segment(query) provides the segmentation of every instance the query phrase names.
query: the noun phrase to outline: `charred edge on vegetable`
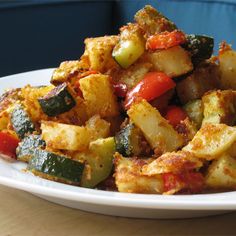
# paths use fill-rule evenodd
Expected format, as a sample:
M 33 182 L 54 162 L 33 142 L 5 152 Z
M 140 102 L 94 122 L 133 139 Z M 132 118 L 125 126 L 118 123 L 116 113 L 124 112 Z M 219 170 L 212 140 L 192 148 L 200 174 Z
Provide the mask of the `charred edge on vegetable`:
M 191 53 L 192 58 L 192 62 L 195 64 L 197 64 L 202 61 L 210 58 L 213 52 L 214 44 L 214 39 L 211 37 L 204 35 L 199 35 L 189 34 L 191 35 L 187 35 L 187 42 L 184 44 L 182 46 Z
M 137 127 L 136 128 L 134 124 L 129 124 L 118 132 L 115 136 L 115 140 L 116 150 L 121 154 L 126 157 L 132 156 L 133 155 L 137 155 L 139 154 L 141 149 L 140 148 L 137 144 L 139 143 L 139 139 Z
M 40 105 L 42 109 L 45 114 L 51 117 L 56 116 L 58 115 L 66 112 L 73 108 L 76 104 L 75 100 L 69 92 L 66 83 L 63 83 L 50 91 L 48 94 L 43 97 L 38 99 Z

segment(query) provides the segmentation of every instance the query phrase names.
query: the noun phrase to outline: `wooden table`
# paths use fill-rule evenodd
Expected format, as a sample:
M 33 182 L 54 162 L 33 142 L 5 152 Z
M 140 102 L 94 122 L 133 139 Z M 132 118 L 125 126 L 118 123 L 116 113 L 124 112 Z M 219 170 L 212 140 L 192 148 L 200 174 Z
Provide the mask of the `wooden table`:
M 132 236 L 141 236 L 145 235 L 152 236 L 159 236 L 174 235 L 172 236 L 187 235 L 201 236 L 210 235 L 236 235 L 236 212 L 218 216 L 195 219 L 173 220 L 156 220 L 134 219 L 107 216 L 94 214 L 68 208 L 51 203 L 24 192 L 0 186 L 0 236 L 57 236 L 71 236 L 75 235 L 82 236 Z

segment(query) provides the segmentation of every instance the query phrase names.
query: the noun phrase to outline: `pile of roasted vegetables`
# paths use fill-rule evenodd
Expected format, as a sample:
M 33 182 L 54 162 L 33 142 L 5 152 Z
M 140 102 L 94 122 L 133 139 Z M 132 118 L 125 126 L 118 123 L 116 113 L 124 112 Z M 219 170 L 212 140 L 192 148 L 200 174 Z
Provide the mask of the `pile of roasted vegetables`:
M 38 176 L 51 180 L 84 187 L 133 193 L 163 193 L 167 194 L 184 193 L 196 193 L 235 190 L 236 186 L 236 109 L 236 54 L 227 43 L 222 42 L 217 56 L 212 56 L 214 42 L 213 38 L 203 35 L 188 35 L 178 29 L 176 25 L 151 6 L 146 6 L 134 16 L 134 23 L 129 23 L 121 28 L 119 35 L 85 39 L 85 51 L 80 60 L 62 62 L 52 74 L 51 85 L 35 87 L 30 85 L 6 91 L 0 98 L 0 153 L 3 158 L 28 162 L 27 170 Z

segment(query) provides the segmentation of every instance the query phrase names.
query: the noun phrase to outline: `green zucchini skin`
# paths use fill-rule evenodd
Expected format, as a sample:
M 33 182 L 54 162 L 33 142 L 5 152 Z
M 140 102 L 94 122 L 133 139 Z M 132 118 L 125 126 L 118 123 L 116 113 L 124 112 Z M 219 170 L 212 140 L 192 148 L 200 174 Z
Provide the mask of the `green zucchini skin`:
M 34 174 L 39 175 L 46 178 L 56 180 L 70 184 L 80 185 L 81 180 L 84 168 L 84 163 L 72 160 L 64 156 L 60 155 L 44 150 L 40 149 L 36 149 L 33 156 L 30 160 L 29 162 L 28 169 L 32 171 Z
M 112 54 L 113 59 L 124 69 L 128 68 L 130 66 L 136 61 L 137 61 L 140 56 L 144 53 L 145 49 L 145 41 L 142 32 L 139 27 L 137 27 L 131 24 L 132 25 L 129 25 L 121 31 L 120 35 L 120 39 L 119 41 L 113 49 Z
M 196 64 L 206 59 L 209 59 L 211 56 L 213 52 L 214 44 L 214 38 L 204 35 L 199 35 L 189 34 L 191 35 L 187 35 L 187 42 L 183 45 L 182 46 L 190 52 L 192 57 L 192 61 L 195 65 Z
M 76 103 L 73 97 L 68 90 L 67 84 L 65 83 L 64 83 L 60 85 L 51 90 L 48 94 L 43 97 L 38 99 L 38 101 L 44 113 L 50 117 L 53 117 L 66 112 L 73 108 L 76 104 Z
M 30 134 L 34 132 L 35 131 L 35 127 L 33 123 L 25 110 L 22 105 L 16 105 L 11 114 L 11 122 L 14 129 L 20 139 L 22 139 L 27 135 L 25 134 Z
M 119 131 L 115 136 L 115 141 L 116 151 L 123 155 L 125 157 L 129 157 L 134 156 L 140 154 L 142 150 L 141 151 L 140 140 L 139 131 L 137 127 L 134 126 L 134 124 L 128 124 L 128 125 Z
M 34 154 L 35 149 L 40 147 L 43 148 L 47 145 L 46 144 L 44 140 L 42 140 L 40 135 L 28 135 L 30 136 L 26 136 L 19 144 L 16 150 L 17 159 L 21 161 L 23 161 L 28 162 L 30 159 Z
M 202 124 L 203 116 L 203 107 L 202 100 L 200 99 L 195 99 L 197 100 L 193 100 L 184 105 L 183 108 L 192 121 L 196 124 L 196 125 L 199 130 Z

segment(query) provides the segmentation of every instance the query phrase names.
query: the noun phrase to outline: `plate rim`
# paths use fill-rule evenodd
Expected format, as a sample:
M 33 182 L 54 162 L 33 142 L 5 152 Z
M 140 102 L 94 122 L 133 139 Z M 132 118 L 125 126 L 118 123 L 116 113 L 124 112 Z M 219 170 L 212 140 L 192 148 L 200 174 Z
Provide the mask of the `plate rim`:
M 125 193 L 106 191 L 103 190 L 89 189 L 81 187 L 72 186 L 43 179 L 32 175 L 28 173 L 31 178 L 37 178 L 48 186 L 25 182 L 21 180 L 3 176 L 0 172 L 0 184 L 13 188 L 26 191 L 32 193 L 60 199 L 93 204 L 102 205 L 134 208 L 153 209 L 183 210 L 236 210 L 236 191 L 219 193 L 205 194 L 183 195 L 171 195 L 147 194 Z M 31 71 L 5 76 L 0 78 L 0 81 L 12 78 L 22 77 L 26 77 L 26 81 L 29 80 L 29 76 L 40 73 L 49 77 L 55 68 L 49 68 Z M 0 167 L 4 168 L 3 159 L 0 162 Z M 12 164 L 8 162 L 4 164 L 10 168 Z M 26 174 L 19 171 L 15 169 L 15 170 L 22 174 Z

